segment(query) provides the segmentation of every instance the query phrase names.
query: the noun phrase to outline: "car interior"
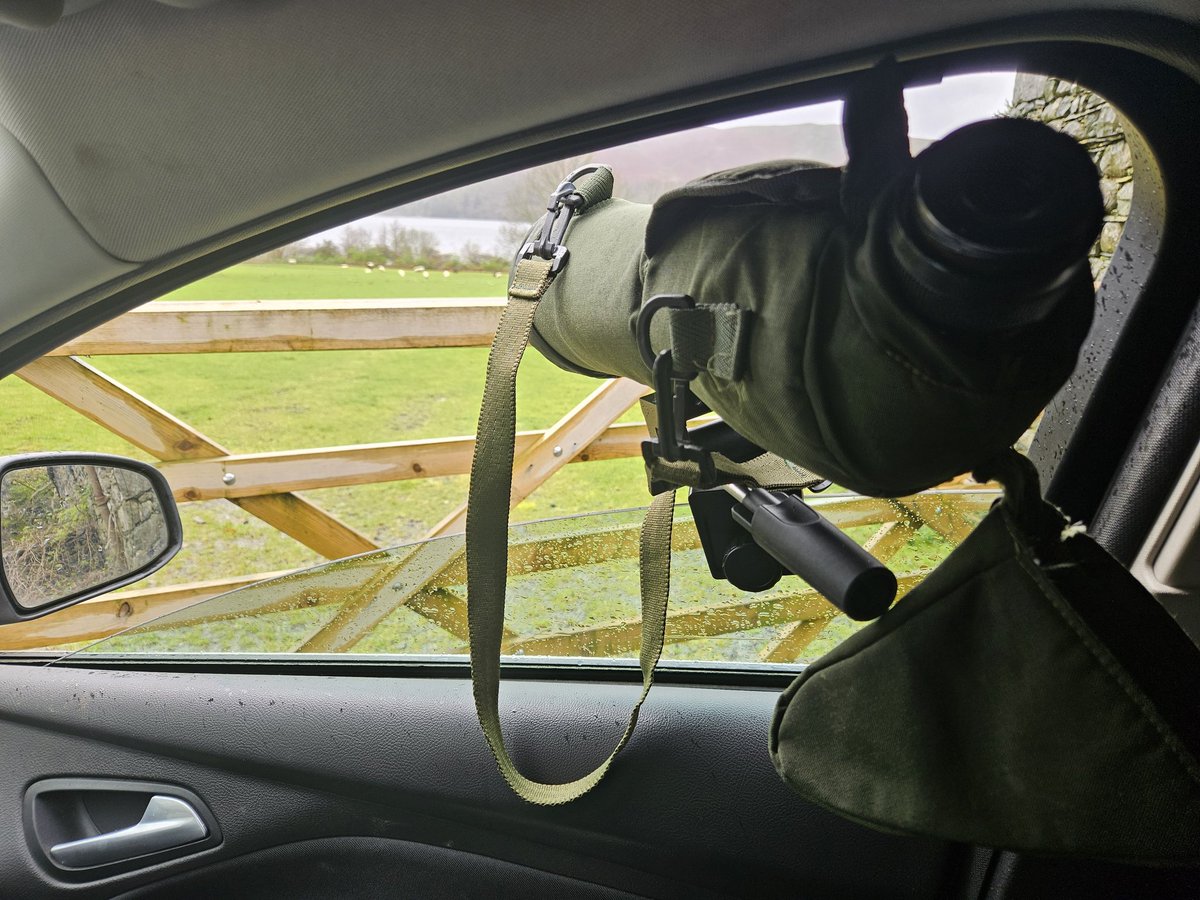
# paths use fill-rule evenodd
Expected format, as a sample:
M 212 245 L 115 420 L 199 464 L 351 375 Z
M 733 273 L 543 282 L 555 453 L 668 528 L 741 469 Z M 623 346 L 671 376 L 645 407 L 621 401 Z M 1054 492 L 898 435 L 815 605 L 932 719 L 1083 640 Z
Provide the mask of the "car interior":
M 1115 107 L 1130 146 L 1135 190 L 1125 227 L 1097 284 L 1092 320 L 1073 372 L 1046 406 L 1027 452 L 1046 498 L 1138 579 L 1200 651 L 1200 174 L 1200 7 L 1190 0 L 1022 0 L 788 2 L 432 5 L 213 0 L 0 0 L 0 374 L 8 376 L 74 338 L 166 293 L 257 255 L 356 219 L 522 169 L 741 116 L 845 98 L 862 74 L 889 56 L 906 86 L 995 71 L 1044 74 L 1084 86 Z M 600 785 L 570 804 L 530 805 L 509 790 L 481 733 L 466 655 L 127 653 L 104 642 L 85 652 L 0 649 L 0 897 L 762 897 L 1099 898 L 1200 896 L 1200 846 L 1189 863 L 1036 852 L 869 826 L 803 798 L 779 777 L 768 751 L 777 699 L 805 666 L 664 659 L 631 737 Z M 636 661 L 530 655 L 500 660 L 503 741 L 523 773 L 542 782 L 567 782 L 597 767 L 617 744 L 643 681 Z M 1172 708 L 1200 722 L 1200 704 L 1173 651 L 1162 653 L 1127 635 L 1170 692 Z M 91 855 L 96 838 L 151 826 L 188 836 L 168 846 L 132 843 L 118 856 Z M 186 538 L 169 514 L 142 571 L 163 565 Z M 275 600 L 253 589 L 221 599 L 230 614 Z M 1061 811 L 1065 835 L 1086 824 L 1084 808 Z M 138 463 L 141 476 L 164 496 L 155 468 Z M 1046 759 L 1047 771 L 1070 771 L 1070 761 Z M 1105 823 L 1115 831 L 1149 826 L 1132 821 Z M 1197 822 L 1178 821 L 1179 834 L 1197 834 Z M 5 612 L 0 631 L 22 627 Z

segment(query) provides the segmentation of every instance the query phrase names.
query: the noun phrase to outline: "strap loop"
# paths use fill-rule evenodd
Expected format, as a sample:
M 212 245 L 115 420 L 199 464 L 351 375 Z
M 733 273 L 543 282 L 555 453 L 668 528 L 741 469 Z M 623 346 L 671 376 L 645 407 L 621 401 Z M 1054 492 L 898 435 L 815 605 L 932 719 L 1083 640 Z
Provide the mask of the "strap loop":
M 740 378 L 745 366 L 745 347 L 751 313 L 732 303 L 700 304 L 690 309 L 671 309 L 666 314 L 670 335 L 670 345 L 677 366 L 707 372 L 717 378 L 733 381 Z
M 706 372 L 721 380 L 737 380 L 743 375 L 752 313 L 733 303 L 698 304 L 687 294 L 658 294 L 643 303 L 637 318 L 635 334 L 640 354 L 648 369 L 654 370 L 655 346 L 671 350 L 674 368 L 680 372 Z
M 469 642 L 474 700 L 483 733 L 505 781 L 523 800 L 542 805 L 557 805 L 574 800 L 598 784 L 633 733 L 642 703 L 648 694 L 664 641 L 669 585 L 674 489 L 655 496 L 646 514 L 641 531 L 640 560 L 642 616 L 642 644 L 640 654 L 643 689 L 619 741 L 610 756 L 592 772 L 564 784 L 546 784 L 529 779 L 516 768 L 505 747 L 499 716 L 500 661 L 506 594 L 508 524 L 515 437 L 517 371 L 530 335 L 537 305 L 567 255 L 560 242 L 548 258 L 524 252 L 515 265 L 507 303 L 490 350 L 471 472 L 466 527 Z M 611 172 L 600 168 L 595 181 L 579 180 L 578 193 L 592 200 L 612 190 Z

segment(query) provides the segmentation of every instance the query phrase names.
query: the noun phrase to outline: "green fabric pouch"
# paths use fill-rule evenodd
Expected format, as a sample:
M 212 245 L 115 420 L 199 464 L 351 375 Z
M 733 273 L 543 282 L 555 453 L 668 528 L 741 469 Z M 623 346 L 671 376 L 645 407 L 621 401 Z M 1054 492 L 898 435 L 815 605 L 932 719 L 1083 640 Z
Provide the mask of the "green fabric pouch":
M 854 821 L 881 829 L 1028 852 L 1156 863 L 1200 861 L 1200 652 L 1159 603 L 1115 560 L 1041 498 L 1033 464 L 1011 451 L 977 475 L 1002 481 L 1006 495 L 953 554 L 889 612 L 806 669 L 780 698 L 770 736 L 770 752 L 780 775 L 806 798 Z

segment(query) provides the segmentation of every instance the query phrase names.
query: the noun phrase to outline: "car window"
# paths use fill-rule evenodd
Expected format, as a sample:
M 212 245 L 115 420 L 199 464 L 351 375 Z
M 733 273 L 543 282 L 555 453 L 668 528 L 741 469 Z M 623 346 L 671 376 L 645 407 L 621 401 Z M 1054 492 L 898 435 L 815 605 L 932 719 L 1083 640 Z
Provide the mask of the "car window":
M 144 582 L 36 621 L 0 628 L 0 650 L 96 647 L 90 652 L 274 654 L 300 651 L 398 655 L 464 653 L 461 517 L 487 343 L 502 306 L 510 256 L 561 177 L 584 159 L 602 160 L 617 172 L 617 195 L 640 202 L 716 169 L 785 156 L 843 164 L 839 103 L 760 115 L 605 150 L 438 195 L 312 236 L 187 286 L 67 344 L 0 384 L 1 416 L 10 452 L 67 449 L 121 453 L 160 464 L 181 503 L 185 548 L 171 564 Z M 615 658 L 637 654 L 636 512 L 648 499 L 639 447 L 645 428 L 636 407 L 612 419 L 604 433 L 515 507 L 510 557 L 509 654 Z M 762 594 L 747 594 L 710 578 L 686 504 L 678 508 L 667 659 L 794 663 L 817 657 L 858 627 L 793 577 Z M 1129 153 L 1116 113 L 1093 94 L 1059 79 L 1001 73 L 959 77 L 907 91 L 914 153 L 964 123 L 995 115 L 1039 117 L 1085 143 L 1101 170 L 1107 218 L 1091 264 L 1099 280 L 1118 239 L 1133 196 Z M 907 591 L 960 542 L 998 496 L 993 485 L 976 485 L 965 474 L 920 496 L 888 500 L 858 497 L 834 485 L 813 500 L 825 515 L 892 567 Z M 601 383 L 562 371 L 530 351 L 519 380 L 518 449 L 530 447 Z
M 84 653 L 260 653 L 463 654 L 466 642 L 464 541 L 459 534 L 335 562 L 254 585 L 180 611 L 83 649 Z M 552 519 L 513 526 L 510 537 L 506 654 L 522 656 L 636 658 L 641 637 L 637 555 L 641 510 L 626 510 Z M 858 627 L 798 578 L 785 578 L 767 592 L 748 594 L 710 576 L 691 515 L 680 505 L 673 538 L 672 599 L 663 658 L 726 662 L 793 662 L 831 648 Z M 935 491 L 898 501 L 835 494 L 814 499 L 812 505 L 861 542 L 867 542 L 899 572 L 901 590 L 909 590 L 966 534 L 999 493 L 995 490 Z

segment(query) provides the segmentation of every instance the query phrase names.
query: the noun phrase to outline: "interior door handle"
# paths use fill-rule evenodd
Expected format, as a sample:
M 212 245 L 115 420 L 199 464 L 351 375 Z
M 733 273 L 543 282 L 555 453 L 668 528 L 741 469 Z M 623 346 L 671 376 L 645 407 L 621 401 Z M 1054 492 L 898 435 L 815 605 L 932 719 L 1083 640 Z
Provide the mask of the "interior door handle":
M 208 834 L 208 828 L 192 805 L 181 798 L 157 794 L 152 796 L 140 821 L 135 825 L 111 832 L 56 844 L 50 848 L 49 853 L 53 860 L 64 867 L 83 868 L 128 860 L 151 853 L 174 848 L 205 838 Z

